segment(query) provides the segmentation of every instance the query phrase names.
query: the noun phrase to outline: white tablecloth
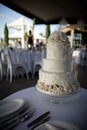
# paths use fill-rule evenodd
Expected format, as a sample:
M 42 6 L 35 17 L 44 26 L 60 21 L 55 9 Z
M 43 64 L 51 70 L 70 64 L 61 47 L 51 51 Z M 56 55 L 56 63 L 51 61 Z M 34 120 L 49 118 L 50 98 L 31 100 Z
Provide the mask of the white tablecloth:
M 16 50 L 10 50 L 11 58 L 13 63 L 17 62 L 21 62 L 21 61 L 25 63 L 27 67 L 28 72 L 32 72 L 31 73 L 33 72 L 33 67 L 34 61 L 42 61 L 42 51 L 34 51 L 36 52 L 25 50 L 27 51 L 23 51 L 18 49 Z M 2 55 L 2 59 L 4 59 L 3 53 Z M 5 53 L 5 55 L 6 55 L 6 54 Z M 3 62 L 4 62 L 4 61 L 3 60 Z
M 84 66 L 87 66 L 87 50 L 77 49 L 78 50 L 74 50 L 72 54 L 72 56 L 74 59 L 76 64 Z
M 24 89 L 9 96 L 5 99 L 3 100 L 18 98 L 22 98 L 27 100 L 30 105 L 31 103 L 33 107 L 37 109 L 36 114 L 29 120 L 24 123 L 19 124 L 15 129 L 16 130 L 29 130 L 29 128 L 27 128 L 27 124 L 34 119 L 43 113 L 47 111 L 50 111 L 50 116 L 51 116 L 50 120 L 58 120 L 67 121 L 72 123 L 77 126 L 83 130 L 86 130 L 87 128 L 87 90 L 82 88 L 81 88 L 80 92 L 79 92 L 76 94 L 70 97 L 61 99 L 57 98 L 54 98 L 50 96 L 48 96 L 37 91 L 35 87 L 31 87 L 33 88 Z
M 42 61 L 42 52 L 41 51 L 37 52 L 39 51 L 33 52 L 25 51 L 27 52 L 23 52 L 21 57 L 23 61 L 25 61 L 27 64 L 28 68 L 28 72 L 31 72 L 32 74 L 33 70 L 33 65 L 35 61 Z

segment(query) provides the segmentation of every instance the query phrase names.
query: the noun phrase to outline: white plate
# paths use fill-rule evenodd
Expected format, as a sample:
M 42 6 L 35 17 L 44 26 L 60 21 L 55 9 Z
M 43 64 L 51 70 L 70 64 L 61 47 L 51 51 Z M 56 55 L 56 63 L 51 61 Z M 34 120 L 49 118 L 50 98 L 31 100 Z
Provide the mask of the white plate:
M 22 108 L 23 108 L 25 104 L 25 100 L 21 99 L 9 99 L 11 100 L 1 101 L 0 104 L 0 118 L 6 117 L 16 112 Z
M 78 127 L 73 124 L 69 123 L 70 122 L 56 121 L 49 121 L 45 123 L 40 125 L 33 130 L 80 130 Z

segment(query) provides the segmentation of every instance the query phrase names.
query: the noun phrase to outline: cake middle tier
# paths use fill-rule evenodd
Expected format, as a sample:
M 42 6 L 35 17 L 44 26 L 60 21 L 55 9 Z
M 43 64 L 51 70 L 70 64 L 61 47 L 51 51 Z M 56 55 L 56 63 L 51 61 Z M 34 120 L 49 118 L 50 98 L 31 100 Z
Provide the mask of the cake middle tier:
M 61 73 L 59 72 L 65 72 L 74 70 L 73 69 L 73 68 L 71 60 L 67 60 L 66 62 L 66 60 L 62 60 L 50 59 L 43 59 L 43 70 L 45 71 L 52 72 L 56 73 L 55 72 Z
M 55 85 L 56 84 L 60 86 L 64 86 L 68 84 L 70 84 L 77 83 L 77 79 L 78 73 L 77 71 L 73 71 L 64 73 L 60 73 L 48 72 L 41 69 L 40 68 L 39 75 L 39 81 L 48 85 Z

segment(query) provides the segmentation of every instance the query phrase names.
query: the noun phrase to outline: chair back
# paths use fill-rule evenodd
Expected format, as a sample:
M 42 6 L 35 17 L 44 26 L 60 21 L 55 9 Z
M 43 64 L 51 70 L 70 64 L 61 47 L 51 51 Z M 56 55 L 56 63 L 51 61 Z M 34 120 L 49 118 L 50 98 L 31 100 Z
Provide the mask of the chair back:
M 0 75 L 2 81 L 2 62 L 0 58 Z

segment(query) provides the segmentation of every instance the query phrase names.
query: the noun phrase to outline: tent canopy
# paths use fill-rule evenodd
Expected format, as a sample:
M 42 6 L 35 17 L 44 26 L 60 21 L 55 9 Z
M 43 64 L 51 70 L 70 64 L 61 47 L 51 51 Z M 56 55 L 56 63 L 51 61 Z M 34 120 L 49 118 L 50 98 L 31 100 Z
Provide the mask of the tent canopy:
M 20 17 L 22 18 L 17 19 L 14 21 L 8 24 L 7 23 L 8 28 L 17 29 L 15 33 L 11 33 L 9 36 L 9 38 L 21 38 L 22 48 L 24 48 L 25 41 L 24 40 L 24 36 L 25 32 L 27 32 L 30 28 L 32 31 L 32 23 L 30 23 L 25 19 L 23 18 L 25 17 Z
M 41 23 L 48 24 L 58 24 L 62 18 L 65 18 L 69 24 L 76 24 L 79 19 L 84 19 L 85 23 L 87 23 L 87 6 L 86 1 L 82 0 L 71 0 L 73 1 L 69 0 L 9 0 L 7 3 L 6 0 L 1 0 L 1 3 L 14 10 L 28 17 L 34 19 L 32 18 L 36 18 L 37 24 L 43 24 Z
M 9 38 L 21 38 L 21 31 L 16 31 L 18 32 L 15 32 L 9 35 Z
M 26 30 L 28 26 L 32 28 L 32 23 L 30 23 L 25 19 L 23 18 L 25 17 L 22 17 L 18 19 L 8 24 L 7 23 L 8 28 L 10 28 L 20 30 L 23 25 Z
M 13 38 L 17 39 L 20 39 L 22 44 L 22 48 L 24 48 L 25 44 L 24 37 L 25 32 L 29 32 L 27 31 L 32 30 L 32 28 L 33 24 L 29 22 L 25 19 L 23 18 L 25 17 L 21 17 L 12 22 L 8 24 L 7 25 L 9 29 L 11 28 L 12 29 L 16 29 L 15 32 L 11 32 L 9 35 L 10 40 L 11 39 L 15 39 Z M 34 39 L 44 40 L 45 42 L 45 38 L 40 35 L 38 35 L 36 34 L 38 33 L 34 34 Z

